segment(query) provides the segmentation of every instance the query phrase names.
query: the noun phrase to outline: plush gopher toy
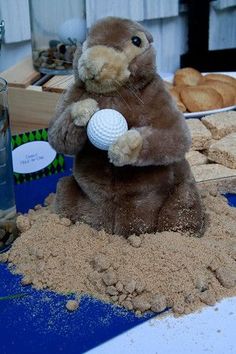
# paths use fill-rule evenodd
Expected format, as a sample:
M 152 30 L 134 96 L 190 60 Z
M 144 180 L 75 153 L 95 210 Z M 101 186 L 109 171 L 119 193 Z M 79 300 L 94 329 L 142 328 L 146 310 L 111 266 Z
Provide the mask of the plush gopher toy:
M 65 93 L 58 106 L 49 128 L 49 141 L 53 148 L 64 154 L 75 155 L 73 176 L 63 178 L 58 182 L 55 203 L 56 212 L 74 221 L 82 221 L 98 229 L 103 229 L 108 232 L 128 236 L 132 234 L 169 230 L 188 232 L 199 236 L 203 233 L 204 216 L 199 195 L 189 166 L 184 157 L 191 144 L 191 138 L 184 118 L 167 92 L 161 79 L 156 73 L 154 49 L 151 44 L 153 39 L 150 33 L 138 23 L 125 19 L 110 17 L 99 21 L 92 27 L 86 40 L 74 59 L 75 82 Z M 99 150 L 90 143 L 87 137 L 86 127 L 94 112 L 106 108 L 115 109 L 127 119 L 128 129 L 107 151 Z

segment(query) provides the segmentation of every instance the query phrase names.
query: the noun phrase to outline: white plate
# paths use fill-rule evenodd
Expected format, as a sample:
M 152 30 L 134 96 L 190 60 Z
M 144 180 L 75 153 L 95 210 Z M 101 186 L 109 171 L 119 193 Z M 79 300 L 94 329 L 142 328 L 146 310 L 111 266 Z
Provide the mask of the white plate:
M 217 113 L 224 112 L 232 110 L 236 110 L 236 105 L 232 105 L 234 106 L 230 106 L 219 109 L 204 111 L 187 113 L 183 113 L 186 118 L 200 118 L 204 116 Z M 163 75 L 161 75 L 162 79 L 168 82 L 172 83 L 173 81 L 174 74 L 168 73 L 163 73 Z M 236 72 L 215 72 L 213 73 L 219 74 L 223 74 L 236 78 Z M 201 73 L 204 75 L 209 74 L 207 73 Z
M 225 107 L 221 109 L 210 110 L 206 111 L 196 112 L 187 113 L 183 113 L 186 118 L 200 118 L 204 116 L 217 113 L 224 112 L 236 109 L 236 105 L 232 106 Z

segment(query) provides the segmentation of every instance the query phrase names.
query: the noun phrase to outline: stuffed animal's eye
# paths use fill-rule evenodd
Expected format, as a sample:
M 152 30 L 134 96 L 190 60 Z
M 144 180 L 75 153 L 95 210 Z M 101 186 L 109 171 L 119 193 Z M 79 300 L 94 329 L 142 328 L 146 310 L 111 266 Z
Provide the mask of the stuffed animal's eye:
M 133 36 L 131 39 L 133 44 L 138 47 L 140 47 L 142 42 L 140 37 L 136 36 Z

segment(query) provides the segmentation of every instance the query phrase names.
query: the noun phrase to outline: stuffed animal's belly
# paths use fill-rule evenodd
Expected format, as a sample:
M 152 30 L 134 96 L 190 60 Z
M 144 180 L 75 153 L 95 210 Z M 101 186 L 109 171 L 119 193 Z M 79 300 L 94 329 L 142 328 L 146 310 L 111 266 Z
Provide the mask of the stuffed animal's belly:
M 163 201 L 173 188 L 174 182 L 173 172 L 171 167 L 163 166 L 165 167 L 134 167 L 130 166 L 124 167 L 114 167 L 108 160 L 107 156 L 101 153 L 100 156 L 88 156 L 84 158 L 77 157 L 75 163 L 74 172 L 74 176 L 79 186 L 91 201 L 98 204 L 105 202 L 113 203 L 113 205 L 121 206 L 127 203 L 132 203 L 135 210 L 141 206 L 154 203 L 155 208 L 159 208 L 163 202 Z

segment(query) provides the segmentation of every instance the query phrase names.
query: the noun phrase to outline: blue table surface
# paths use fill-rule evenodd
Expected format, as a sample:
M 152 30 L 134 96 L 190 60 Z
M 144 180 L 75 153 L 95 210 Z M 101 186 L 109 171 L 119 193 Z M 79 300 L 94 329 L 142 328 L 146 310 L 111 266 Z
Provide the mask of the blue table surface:
M 70 314 L 65 308 L 65 304 L 68 299 L 73 298 L 73 296 L 66 296 L 47 291 L 39 291 L 32 288 L 31 286 L 23 287 L 20 283 L 21 276 L 13 275 L 8 269 L 6 264 L 0 264 L 0 317 L 0 354 L 40 354 L 44 353 L 51 354 L 77 354 L 82 353 L 151 318 L 155 314 L 149 314 L 140 318 L 135 316 L 132 312 L 104 303 L 89 296 L 82 296 L 79 310 Z M 15 186 L 16 202 L 18 211 L 25 212 L 30 208 L 33 208 L 35 204 L 42 203 L 48 194 L 55 191 L 58 179 L 64 175 L 71 174 L 72 162 L 72 158 L 65 158 L 65 172 Z M 232 194 L 227 194 L 229 205 L 236 206 L 236 195 Z M 21 294 L 18 298 L 1 300 L 2 297 L 16 294 Z

